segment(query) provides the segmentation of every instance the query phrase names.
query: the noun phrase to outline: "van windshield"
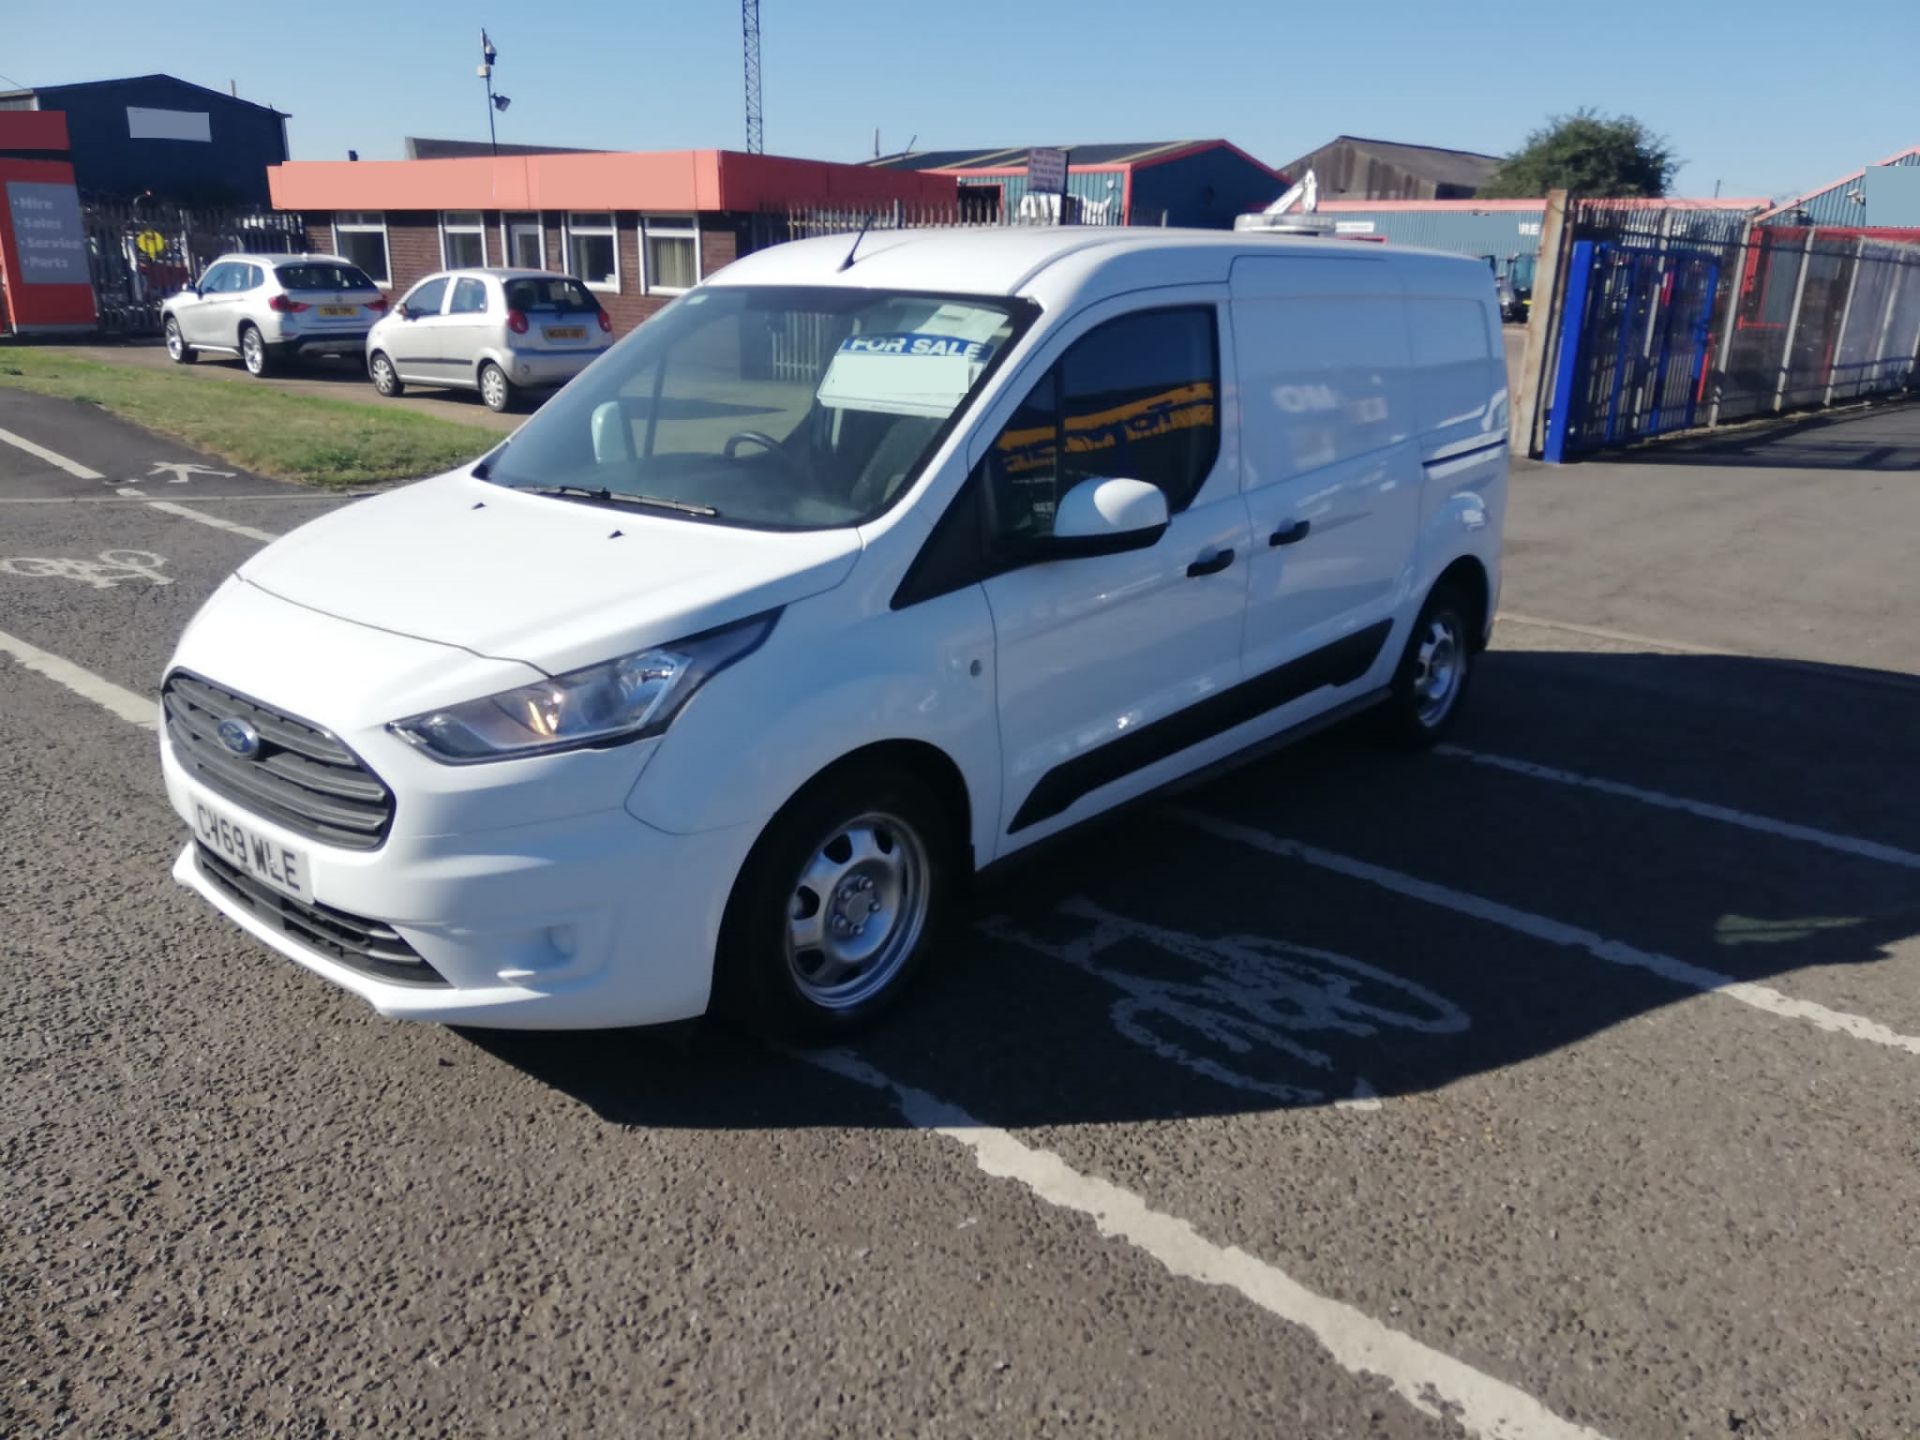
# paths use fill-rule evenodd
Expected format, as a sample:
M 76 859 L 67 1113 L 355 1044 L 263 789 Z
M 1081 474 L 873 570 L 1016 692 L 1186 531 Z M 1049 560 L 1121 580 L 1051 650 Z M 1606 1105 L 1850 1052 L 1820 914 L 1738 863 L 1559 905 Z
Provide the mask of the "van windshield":
M 906 490 L 922 464 L 1036 312 L 1026 301 L 839 288 L 717 286 L 693 290 L 641 326 L 537 412 L 476 474 L 504 486 L 657 506 L 660 512 L 770 529 L 827 529 L 859 524 L 879 514 Z

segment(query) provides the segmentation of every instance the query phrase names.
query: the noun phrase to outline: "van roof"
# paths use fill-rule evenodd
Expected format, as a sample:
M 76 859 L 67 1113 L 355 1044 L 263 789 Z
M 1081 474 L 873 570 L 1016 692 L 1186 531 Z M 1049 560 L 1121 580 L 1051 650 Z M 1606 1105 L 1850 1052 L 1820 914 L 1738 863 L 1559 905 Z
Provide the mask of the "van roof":
M 854 249 L 855 231 L 772 246 L 741 258 L 711 279 L 718 284 L 819 285 L 1009 296 L 1034 292 L 1049 270 L 1073 269 L 1077 280 L 1121 257 L 1145 260 L 1157 253 L 1169 258 L 1167 284 L 1197 277 L 1179 274 L 1175 256 L 1187 256 L 1223 280 L 1234 256 L 1255 253 L 1317 253 L 1380 262 L 1415 255 L 1479 266 L 1480 262 L 1407 247 L 1383 247 L 1341 239 L 1267 233 L 1149 227 L 985 226 L 869 231 Z M 841 267 L 851 250 L 854 264 Z M 1083 264 L 1062 267 L 1077 257 Z

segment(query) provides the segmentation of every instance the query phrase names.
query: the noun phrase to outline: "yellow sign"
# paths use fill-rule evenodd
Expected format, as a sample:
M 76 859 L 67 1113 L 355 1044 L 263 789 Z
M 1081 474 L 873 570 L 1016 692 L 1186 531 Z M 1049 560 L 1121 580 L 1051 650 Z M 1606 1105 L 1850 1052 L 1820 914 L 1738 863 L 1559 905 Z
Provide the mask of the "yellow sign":
M 158 258 L 167 248 L 165 237 L 158 231 L 150 229 L 140 232 L 135 238 L 136 248 L 150 259 Z

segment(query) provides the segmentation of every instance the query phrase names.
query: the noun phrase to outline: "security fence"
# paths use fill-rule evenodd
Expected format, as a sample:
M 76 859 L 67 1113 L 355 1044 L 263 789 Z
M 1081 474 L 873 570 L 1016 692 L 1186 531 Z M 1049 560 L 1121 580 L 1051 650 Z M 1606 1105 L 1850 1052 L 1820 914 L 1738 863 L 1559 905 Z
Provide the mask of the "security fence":
M 1839 229 L 1759 227 L 1723 212 L 1588 201 L 1574 207 L 1545 452 L 1550 461 L 1578 451 L 1772 414 L 1903 392 L 1914 386 L 1920 345 L 1920 247 Z
M 301 216 L 260 210 L 213 207 L 195 207 L 82 195 L 82 208 L 99 329 L 108 334 L 151 334 L 160 331 L 160 304 L 201 272 L 216 257 L 225 252 L 294 253 L 306 248 Z

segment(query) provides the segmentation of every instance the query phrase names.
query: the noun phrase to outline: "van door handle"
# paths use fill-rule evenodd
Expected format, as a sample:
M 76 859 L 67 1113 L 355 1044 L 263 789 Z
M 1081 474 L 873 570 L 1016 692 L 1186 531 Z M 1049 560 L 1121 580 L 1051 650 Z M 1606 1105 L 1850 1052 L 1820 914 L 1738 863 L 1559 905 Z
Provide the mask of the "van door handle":
M 1302 519 L 1283 526 L 1273 532 L 1269 538 L 1269 546 L 1274 547 L 1294 544 L 1306 538 L 1310 530 L 1310 521 Z
M 1232 548 L 1226 548 L 1204 555 L 1190 563 L 1186 572 L 1189 577 L 1198 577 L 1220 573 L 1232 564 L 1235 552 Z

